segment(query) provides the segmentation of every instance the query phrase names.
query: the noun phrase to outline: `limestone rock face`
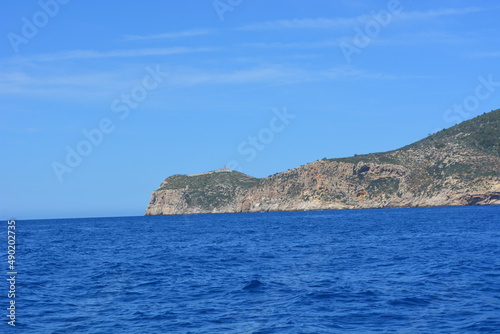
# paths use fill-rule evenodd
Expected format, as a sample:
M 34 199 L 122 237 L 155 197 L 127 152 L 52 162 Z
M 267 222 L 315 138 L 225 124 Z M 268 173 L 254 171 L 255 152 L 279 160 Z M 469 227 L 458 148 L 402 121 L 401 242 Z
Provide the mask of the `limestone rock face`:
M 324 159 L 260 179 L 235 171 L 222 170 L 194 175 L 174 175 L 166 179 L 157 190 L 152 192 L 151 199 L 146 211 L 147 215 L 288 211 L 370 208 L 473 205 L 487 205 L 500 204 L 500 110 L 496 110 L 437 133 L 417 142 L 397 150 L 337 159 Z

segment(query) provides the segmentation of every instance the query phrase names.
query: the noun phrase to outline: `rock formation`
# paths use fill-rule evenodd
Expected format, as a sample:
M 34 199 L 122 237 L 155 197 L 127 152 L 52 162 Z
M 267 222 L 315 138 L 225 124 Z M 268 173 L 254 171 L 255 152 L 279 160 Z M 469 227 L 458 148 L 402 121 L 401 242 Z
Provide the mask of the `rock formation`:
M 362 155 L 346 158 L 324 159 L 261 179 L 255 178 L 236 171 L 217 171 L 194 175 L 175 175 L 168 177 L 152 195 L 145 215 L 194 214 L 203 213 L 254 212 L 345 209 L 372 208 L 475 205 L 500 204 L 500 108 L 439 132 L 424 139 L 394 151 Z

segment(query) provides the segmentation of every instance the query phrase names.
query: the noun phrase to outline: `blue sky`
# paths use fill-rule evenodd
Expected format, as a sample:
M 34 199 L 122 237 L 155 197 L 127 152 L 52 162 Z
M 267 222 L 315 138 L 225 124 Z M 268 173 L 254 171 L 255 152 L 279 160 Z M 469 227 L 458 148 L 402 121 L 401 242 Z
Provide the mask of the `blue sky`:
M 500 107 L 500 5 L 495 1 L 277 1 L 251 0 L 183 1 L 3 1 L 0 6 L 0 219 L 143 215 L 151 193 L 167 176 L 212 171 L 228 164 L 249 175 L 264 177 L 320 159 L 396 149 L 456 123 Z

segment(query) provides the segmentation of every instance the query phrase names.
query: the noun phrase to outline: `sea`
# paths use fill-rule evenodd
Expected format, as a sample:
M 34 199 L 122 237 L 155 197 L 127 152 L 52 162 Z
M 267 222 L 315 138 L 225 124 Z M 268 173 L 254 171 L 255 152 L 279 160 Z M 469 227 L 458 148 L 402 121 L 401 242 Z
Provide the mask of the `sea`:
M 8 324 L 9 286 L 4 278 L 0 288 L 0 333 L 330 333 L 500 333 L 500 206 L 476 206 L 472 207 L 450 207 L 291 212 L 32 220 L 16 220 L 15 328 Z M 7 221 L 3 221 L 0 241 L 3 246 L 2 271 L 7 278 Z

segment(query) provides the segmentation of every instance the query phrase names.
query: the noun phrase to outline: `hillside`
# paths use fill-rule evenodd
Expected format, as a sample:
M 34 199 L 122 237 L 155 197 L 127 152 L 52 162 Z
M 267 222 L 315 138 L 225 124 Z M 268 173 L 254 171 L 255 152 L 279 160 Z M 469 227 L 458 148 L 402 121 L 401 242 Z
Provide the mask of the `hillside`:
M 194 175 L 174 175 L 166 179 L 153 194 L 145 215 L 239 212 L 283 211 L 337 209 L 432 206 L 491 204 L 500 204 L 500 108 L 433 134 L 421 140 L 396 150 L 344 158 L 324 159 L 261 179 L 254 178 L 236 171 L 217 171 Z

